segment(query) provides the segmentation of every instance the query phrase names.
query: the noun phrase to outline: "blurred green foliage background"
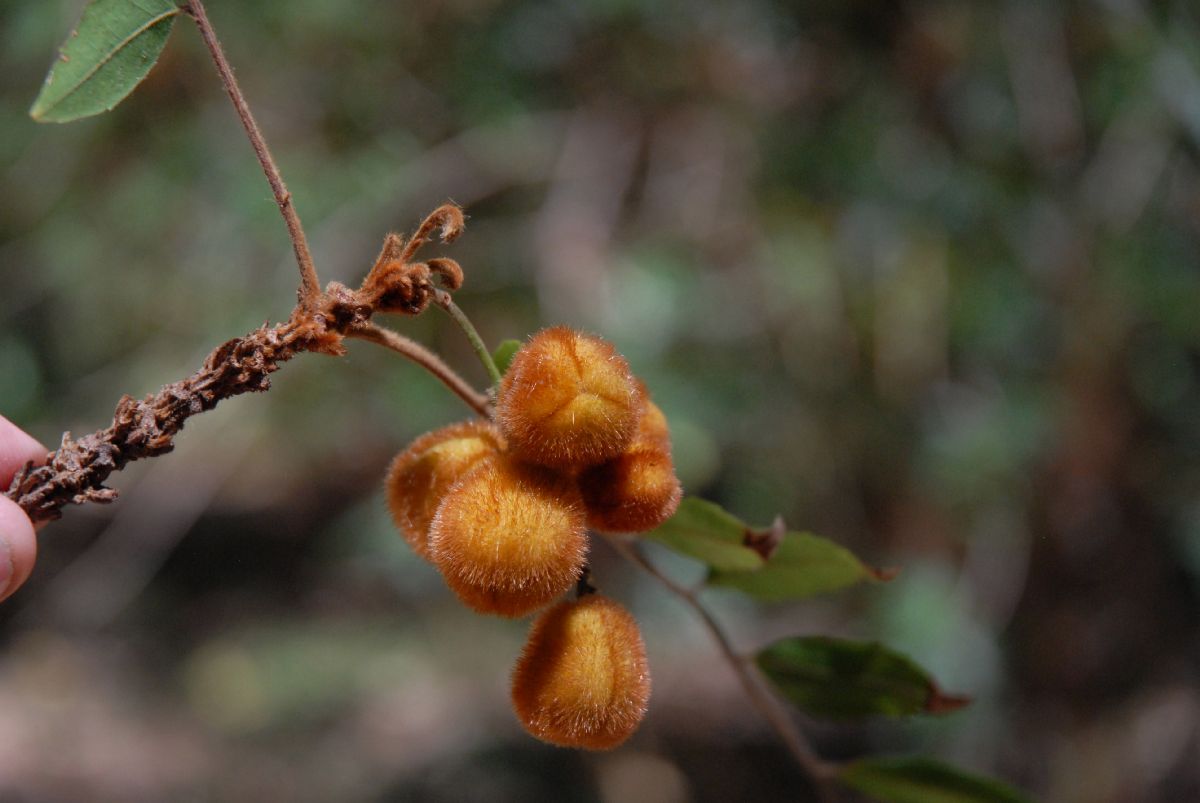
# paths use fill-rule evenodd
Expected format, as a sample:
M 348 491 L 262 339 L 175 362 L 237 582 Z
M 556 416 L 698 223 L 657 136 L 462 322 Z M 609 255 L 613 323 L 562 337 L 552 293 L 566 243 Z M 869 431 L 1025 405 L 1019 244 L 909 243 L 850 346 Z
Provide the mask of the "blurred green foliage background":
M 824 756 L 923 751 L 1006 779 L 1049 801 L 1180 801 L 1200 796 L 1200 9 L 1185 0 L 842 1 L 445 0 L 437 3 L 212 1 L 209 10 L 291 188 L 324 279 L 357 282 L 389 229 L 407 229 L 447 198 L 468 208 L 468 233 L 449 250 L 468 271 L 459 301 L 491 343 L 563 322 L 615 341 L 669 415 L 684 487 L 761 524 L 777 514 L 904 572 L 892 583 L 796 606 L 755 606 L 727 592 L 705 594 L 746 650 L 797 632 L 880 639 L 912 655 L 976 704 L 950 718 L 854 727 L 805 723 Z M 527 626 L 468 613 L 389 528 L 378 485 L 389 457 L 417 434 L 469 412 L 429 376 L 364 342 L 344 359 L 304 356 L 280 371 L 268 396 L 240 397 L 189 423 L 174 454 L 122 472 L 118 505 L 75 509 L 44 531 L 37 574 L 0 612 L 0 798 L 7 800 L 795 800 L 798 776 L 688 612 L 597 545 L 595 579 L 643 621 L 656 687 L 643 730 L 619 752 L 590 756 L 541 746 L 523 734 L 507 707 L 507 676 Z M 115 113 L 67 126 L 37 126 L 25 114 L 80 2 L 0 0 L 0 412 L 48 443 L 105 426 L 120 394 L 143 395 L 192 371 L 215 344 L 289 313 L 297 280 L 282 221 L 193 28 L 182 20 L 152 76 Z M 484 378 L 459 333 L 437 312 L 389 323 L 434 347 L 481 385 Z M 655 550 L 654 557 L 685 580 L 700 568 Z

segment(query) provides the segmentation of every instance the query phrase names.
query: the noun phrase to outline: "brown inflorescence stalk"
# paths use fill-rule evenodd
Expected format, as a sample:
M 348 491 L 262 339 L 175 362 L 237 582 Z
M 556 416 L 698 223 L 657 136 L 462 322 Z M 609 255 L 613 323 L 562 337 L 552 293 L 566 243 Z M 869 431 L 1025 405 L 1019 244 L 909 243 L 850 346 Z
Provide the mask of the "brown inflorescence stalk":
M 103 485 L 108 476 L 132 461 L 166 453 L 174 448 L 174 436 L 182 429 L 187 418 L 215 407 L 219 401 L 247 392 L 268 390 L 270 373 L 311 343 L 302 326 L 290 322 L 271 328 L 265 326 L 245 336 L 228 341 L 209 354 L 201 368 L 190 377 L 168 385 L 139 401 L 127 395 L 118 402 L 111 426 L 75 440 L 65 432 L 58 450 L 48 455 L 44 466 L 27 465 L 15 475 L 6 495 L 18 503 L 35 523 L 60 518 L 63 505 L 114 501 L 117 493 Z
M 189 417 L 210 410 L 225 398 L 269 389 L 269 375 L 298 353 L 307 351 L 335 355 L 344 354 L 344 337 L 364 338 L 398 351 L 429 370 L 481 415 L 487 416 L 486 398 L 433 355 L 410 347 L 417 344 L 370 323 L 372 315 L 380 311 L 418 313 L 428 307 L 437 289 L 435 279 L 454 286 L 461 284 L 461 268 L 446 259 L 423 263 L 377 262 L 357 291 L 333 282 L 316 299 L 311 311 L 300 302 L 287 322 L 273 327 L 264 326 L 249 334 L 226 342 L 210 353 L 200 369 L 186 379 L 166 385 L 138 402 L 127 395 L 119 401 L 110 426 L 75 440 L 66 432 L 58 449 L 47 455 L 44 465 L 29 464 L 16 474 L 5 495 L 17 502 L 35 522 L 57 519 L 64 505 L 114 501 L 117 493 L 103 485 L 108 476 L 132 461 L 172 451 L 174 438 Z M 461 212 L 450 204 L 433 211 L 419 230 L 424 241 L 431 221 L 461 220 Z M 461 227 L 443 228 L 444 239 L 456 236 Z M 404 241 L 396 235 L 389 235 L 388 242 Z M 410 256 L 416 249 L 402 249 Z

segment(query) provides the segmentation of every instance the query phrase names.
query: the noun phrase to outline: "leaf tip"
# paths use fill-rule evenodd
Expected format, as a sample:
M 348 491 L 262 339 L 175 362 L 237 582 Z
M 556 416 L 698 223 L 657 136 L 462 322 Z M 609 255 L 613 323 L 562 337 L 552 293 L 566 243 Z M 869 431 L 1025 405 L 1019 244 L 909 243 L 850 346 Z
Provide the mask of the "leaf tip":
M 968 695 L 954 695 L 946 694 L 935 686 L 931 686 L 929 694 L 925 704 L 925 712 L 934 715 L 948 714 L 969 706 L 974 700 Z
M 865 566 L 866 570 L 872 579 L 877 582 L 889 582 L 896 578 L 902 571 L 902 567 L 879 567 Z
M 40 123 L 52 122 L 45 117 L 47 110 L 46 106 L 43 104 L 41 94 L 30 107 L 28 111 L 29 117 L 34 121 Z

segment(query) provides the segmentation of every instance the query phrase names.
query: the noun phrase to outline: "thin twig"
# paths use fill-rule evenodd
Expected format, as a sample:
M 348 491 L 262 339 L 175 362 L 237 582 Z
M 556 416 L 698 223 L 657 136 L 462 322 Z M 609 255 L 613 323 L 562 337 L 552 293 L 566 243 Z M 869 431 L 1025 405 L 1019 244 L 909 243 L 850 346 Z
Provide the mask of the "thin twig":
M 471 322 L 453 300 L 449 293 L 439 290 L 434 293 L 434 303 L 448 313 L 467 337 L 474 351 L 486 370 L 493 386 L 498 387 L 501 381 L 501 375 L 498 368 L 484 342 Z
M 180 7 L 195 21 L 202 38 L 214 62 L 222 83 L 234 106 L 271 188 L 288 230 L 301 276 L 301 285 L 298 293 L 301 306 L 308 312 L 314 311 L 320 291 L 319 280 L 301 223 L 283 179 L 261 132 L 238 85 L 231 66 L 225 56 L 217 36 L 208 19 L 202 0 L 189 0 Z
M 716 642 L 722 654 L 737 676 L 744 690 L 754 705 L 770 724 L 811 782 L 819 800 L 824 800 L 829 796 L 824 782 L 833 774 L 833 767 L 819 758 L 778 700 L 769 693 L 746 660 L 736 652 L 720 625 L 692 590 L 679 585 L 661 572 L 649 562 L 636 546 L 614 537 L 607 540 L 620 555 L 646 572 L 695 612 Z
M 372 323 L 368 323 L 348 331 L 346 336 L 370 341 L 390 349 L 404 356 L 424 368 L 436 377 L 469 406 L 483 417 L 489 417 L 490 413 L 486 395 L 479 393 L 434 353 L 420 344 L 390 329 Z

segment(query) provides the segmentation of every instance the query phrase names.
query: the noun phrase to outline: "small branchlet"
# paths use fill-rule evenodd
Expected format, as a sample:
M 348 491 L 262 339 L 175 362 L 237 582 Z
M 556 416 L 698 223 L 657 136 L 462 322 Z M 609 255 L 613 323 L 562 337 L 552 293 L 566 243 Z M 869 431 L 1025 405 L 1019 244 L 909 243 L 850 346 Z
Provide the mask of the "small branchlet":
M 301 351 L 343 355 L 345 337 L 368 340 L 402 354 L 432 372 L 484 419 L 453 425 L 418 439 L 393 462 L 386 485 L 390 512 L 414 550 L 433 563 L 464 602 L 477 611 L 516 618 L 542 609 L 513 673 L 512 702 L 519 720 L 531 734 L 555 745 L 608 750 L 630 738 L 646 712 L 651 685 L 645 649 L 636 621 L 621 605 L 596 593 L 588 562 L 588 527 L 645 533 L 673 513 L 681 493 L 671 460 L 668 422 L 623 358 L 603 340 L 564 329 L 545 330 L 519 351 L 503 379 L 482 338 L 449 295 L 464 283 L 459 263 L 443 256 L 415 263 L 417 251 L 439 230 L 444 243 L 461 234 L 465 218 L 457 205 L 445 204 L 426 217 L 409 238 L 389 233 L 377 259 L 357 290 L 334 281 L 322 291 L 296 208 L 210 24 L 202 0 L 181 0 L 180 9 L 194 19 L 261 165 L 286 224 L 300 271 L 298 301 L 287 321 L 226 342 L 212 351 L 198 371 L 138 401 L 122 396 L 110 426 L 74 441 L 67 432 L 43 465 L 26 464 L 5 492 L 36 522 L 57 519 L 66 503 L 112 502 L 118 493 L 102 484 L 131 461 L 170 452 L 187 419 L 237 394 L 269 390 L 269 375 Z M 470 340 L 498 396 L 495 407 L 425 347 L 370 321 L 377 311 L 417 315 L 432 303 L 446 311 Z M 817 785 L 831 774 L 739 656 L 694 593 L 675 584 L 624 541 L 613 541 L 619 553 L 654 576 L 700 615 L 749 694 Z M 782 521 L 766 533 L 748 533 L 747 545 L 769 555 L 782 536 Z M 574 599 L 560 599 L 573 585 Z

